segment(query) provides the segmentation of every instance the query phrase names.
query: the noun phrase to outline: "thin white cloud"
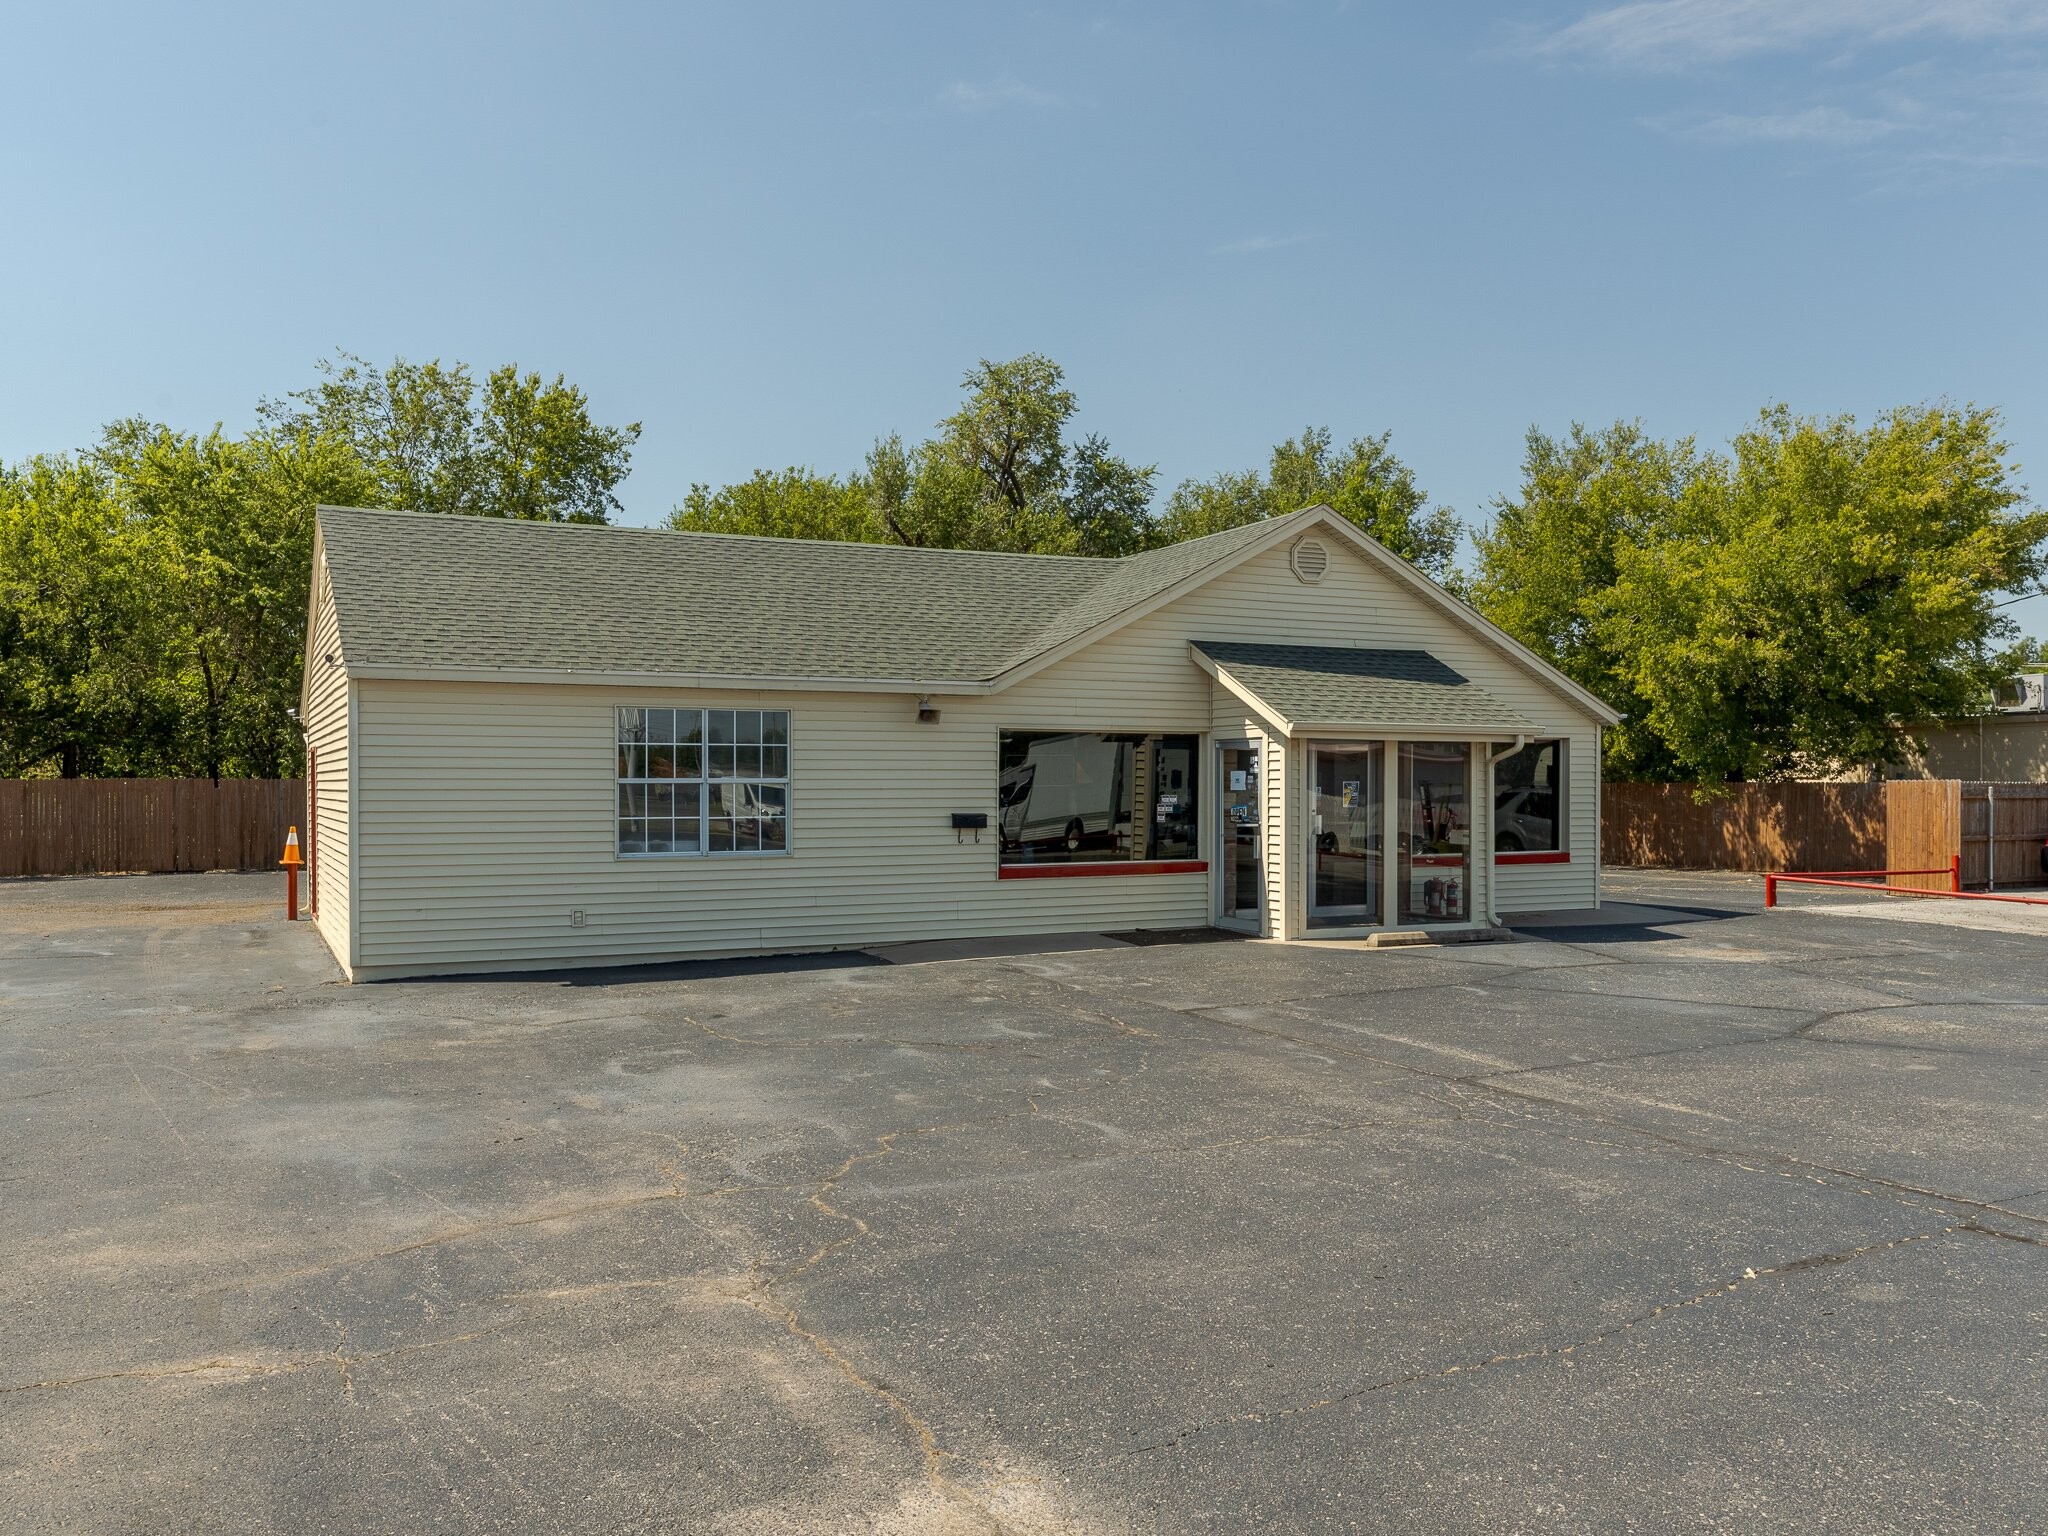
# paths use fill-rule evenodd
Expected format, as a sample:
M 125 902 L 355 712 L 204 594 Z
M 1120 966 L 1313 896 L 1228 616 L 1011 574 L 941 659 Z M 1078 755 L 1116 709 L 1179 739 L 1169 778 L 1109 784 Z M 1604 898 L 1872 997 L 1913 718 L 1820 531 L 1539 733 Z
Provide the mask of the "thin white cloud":
M 1704 145 L 1775 147 L 1804 168 L 1819 156 L 1853 157 L 1861 172 L 1889 190 L 1950 185 L 1960 176 L 1986 177 L 2035 168 L 2048 151 L 2048 0 L 1622 0 L 1604 0 L 1560 28 L 1522 33 L 1518 50 L 1525 57 L 1628 75 L 1689 77 L 1698 99 L 1687 101 L 1683 84 L 1662 85 L 1663 111 L 1636 121 L 1650 130 Z
M 1862 47 L 1910 40 L 1972 42 L 2048 39 L 2048 5 L 2039 0 L 1633 0 L 1595 10 L 1569 25 L 1530 39 L 1531 51 L 1549 57 L 1579 59 L 1621 68 L 1677 70 L 1762 54 Z
M 1838 107 L 1818 106 L 1795 112 L 1751 115 L 1724 113 L 1681 114 L 1642 120 L 1649 126 L 1678 137 L 1711 144 L 1808 144 L 1841 147 L 1865 145 L 1905 130 L 1907 124 L 1886 118 L 1857 116 Z
M 1262 234 L 1221 244 L 1213 248 L 1212 254 L 1225 255 L 1253 254 L 1287 248 L 1305 243 L 1313 237 L 1306 234 L 1284 235 Z
M 1010 81 L 982 82 L 957 81 L 947 87 L 939 96 L 942 103 L 964 111 L 985 111 L 1009 107 L 1046 108 L 1061 105 L 1061 99 L 1053 92 L 1020 82 Z

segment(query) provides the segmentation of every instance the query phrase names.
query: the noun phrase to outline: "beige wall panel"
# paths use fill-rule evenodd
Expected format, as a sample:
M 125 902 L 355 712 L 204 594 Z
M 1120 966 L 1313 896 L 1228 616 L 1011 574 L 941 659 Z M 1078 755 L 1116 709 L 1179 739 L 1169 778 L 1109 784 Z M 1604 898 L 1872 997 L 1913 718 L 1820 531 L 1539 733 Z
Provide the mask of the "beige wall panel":
M 1943 725 L 1916 725 L 1908 730 L 1924 742 L 1925 752 L 1911 756 L 1905 768 L 1894 770 L 1892 776 L 2001 782 L 2048 782 L 2048 715 L 1993 714 L 1969 721 Z

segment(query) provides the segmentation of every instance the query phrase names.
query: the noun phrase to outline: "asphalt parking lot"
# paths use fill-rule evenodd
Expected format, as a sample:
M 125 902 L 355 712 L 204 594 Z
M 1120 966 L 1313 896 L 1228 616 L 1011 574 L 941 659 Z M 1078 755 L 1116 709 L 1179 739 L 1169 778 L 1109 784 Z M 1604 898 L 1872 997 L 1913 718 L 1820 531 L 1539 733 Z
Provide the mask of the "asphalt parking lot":
M 278 921 L 275 877 L 85 879 L 0 886 L 0 1505 L 8 1532 L 1306 1532 L 2019 1531 L 2048 1527 L 2048 926 L 1972 927 L 1803 908 L 1764 914 L 1754 879 L 1615 874 L 1609 895 L 1641 903 L 1502 943 L 1380 953 L 1213 941 L 895 965 L 858 957 L 575 978 L 342 985 L 311 930 Z

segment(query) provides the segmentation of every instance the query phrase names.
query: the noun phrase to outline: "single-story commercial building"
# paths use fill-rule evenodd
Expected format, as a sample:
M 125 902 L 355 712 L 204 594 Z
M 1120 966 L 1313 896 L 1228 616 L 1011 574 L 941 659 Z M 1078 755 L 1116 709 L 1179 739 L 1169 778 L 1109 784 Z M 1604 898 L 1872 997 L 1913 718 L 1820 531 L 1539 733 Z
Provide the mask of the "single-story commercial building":
M 1600 730 L 1618 719 L 1605 705 L 1325 507 L 1122 559 L 1030 556 L 320 508 L 301 713 L 307 736 L 309 902 L 320 933 L 354 979 L 818 950 L 950 937 L 1220 926 L 1286 939 L 1485 927 L 1502 913 L 1592 907 L 1599 901 Z

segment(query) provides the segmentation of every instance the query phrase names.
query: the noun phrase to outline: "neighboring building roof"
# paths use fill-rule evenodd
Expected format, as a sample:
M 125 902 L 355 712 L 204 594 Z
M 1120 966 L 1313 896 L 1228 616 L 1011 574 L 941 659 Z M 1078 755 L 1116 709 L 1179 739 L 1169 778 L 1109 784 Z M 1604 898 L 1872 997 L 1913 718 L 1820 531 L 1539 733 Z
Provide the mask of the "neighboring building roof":
M 1394 581 L 1601 721 L 1620 720 L 1609 707 L 1327 507 L 1316 507 L 1121 559 L 1008 554 L 320 507 L 315 538 L 326 566 L 345 667 L 354 675 L 521 680 L 612 680 L 698 686 L 780 686 L 952 692 L 994 692 L 1254 556 L 1320 526 Z
M 1254 525 L 1119 560 L 1013 554 L 586 526 L 323 507 L 317 513 L 345 656 L 352 669 L 412 667 L 766 676 L 850 681 L 985 682 L 1171 587 L 1271 533 L 1268 525 Z
M 1202 640 L 1191 647 L 1224 682 L 1291 735 L 1305 728 L 1369 731 L 1381 728 L 1430 726 L 1509 734 L 1534 733 L 1537 727 L 1427 651 L 1260 644 Z

